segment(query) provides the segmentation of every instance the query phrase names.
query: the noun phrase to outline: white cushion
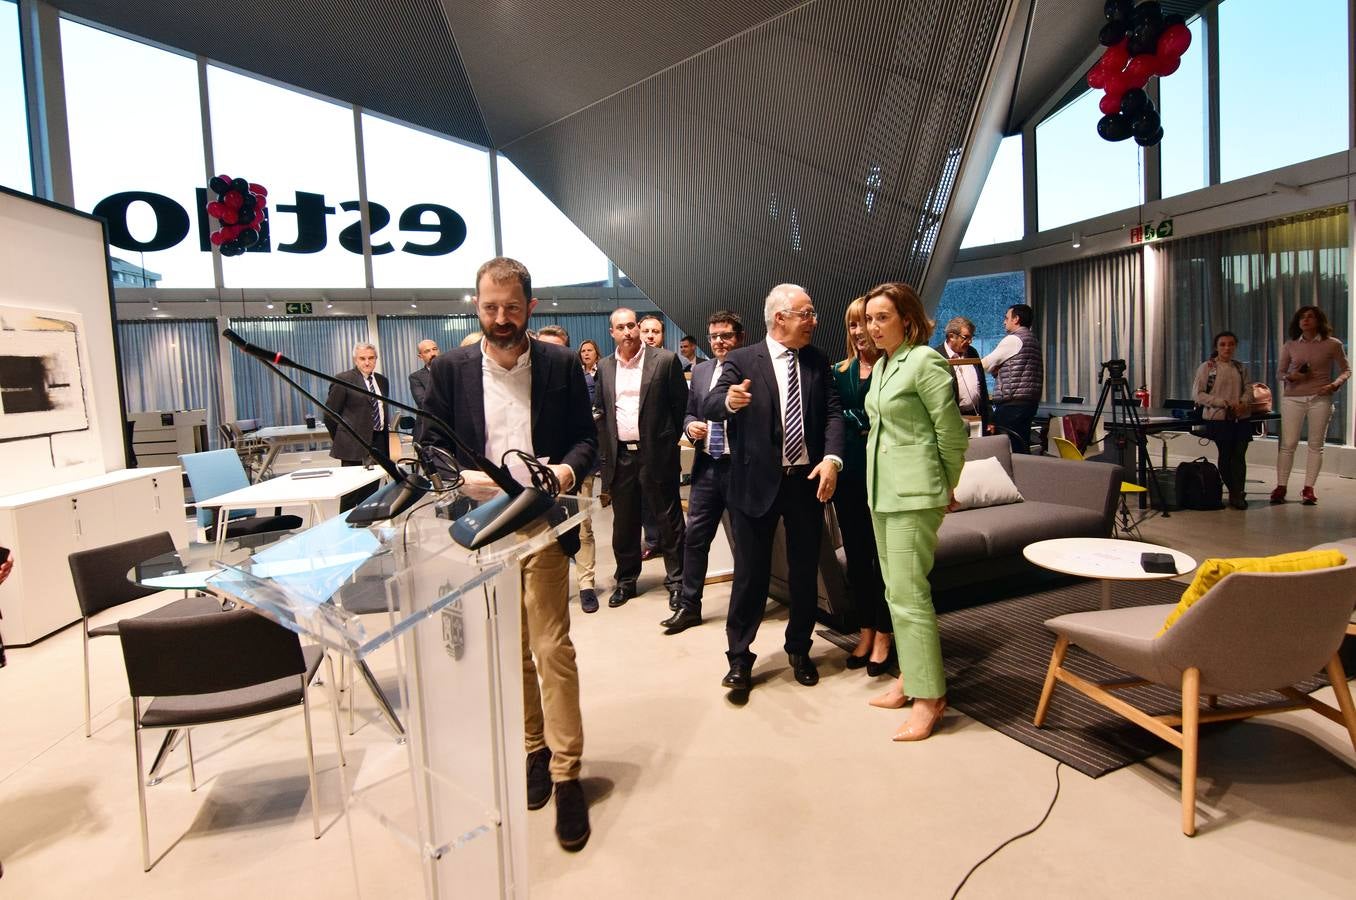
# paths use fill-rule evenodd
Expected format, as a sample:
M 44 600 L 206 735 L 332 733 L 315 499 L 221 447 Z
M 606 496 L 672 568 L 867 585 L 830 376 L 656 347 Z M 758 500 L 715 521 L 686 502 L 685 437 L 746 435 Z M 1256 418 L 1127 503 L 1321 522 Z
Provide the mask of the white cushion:
M 1024 499 L 997 458 L 990 457 L 965 461 L 960 479 L 955 491 L 955 496 L 959 510 L 971 509 L 1020 502 Z

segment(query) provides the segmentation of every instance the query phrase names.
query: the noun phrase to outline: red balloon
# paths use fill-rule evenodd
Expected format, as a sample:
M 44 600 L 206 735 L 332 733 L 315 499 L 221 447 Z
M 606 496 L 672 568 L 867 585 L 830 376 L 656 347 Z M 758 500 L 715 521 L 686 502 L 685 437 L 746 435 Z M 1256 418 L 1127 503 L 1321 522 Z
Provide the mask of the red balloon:
M 224 174 L 220 174 L 216 176 L 229 184 L 232 180 L 231 176 Z
M 1157 54 L 1162 57 L 1181 57 L 1189 47 L 1192 41 L 1192 35 L 1189 28 L 1184 24 L 1179 23 L 1167 27 L 1159 36 L 1156 47 Z
M 257 209 L 252 220 L 251 225 L 257 228 L 264 220 L 264 213 L 262 209 Z
M 212 245 L 219 246 L 225 242 L 226 238 L 223 231 L 219 230 L 210 234 L 209 240 Z
M 238 215 L 236 211 L 227 208 L 219 218 L 225 225 L 233 225 L 237 223 L 238 219 Z
M 246 226 L 242 224 L 232 224 L 226 226 L 221 229 L 221 233 L 225 234 L 226 240 L 233 240 L 244 230 Z
M 1096 90 L 1103 89 L 1106 85 L 1107 74 L 1105 68 L 1098 64 L 1092 67 L 1087 74 L 1086 79 L 1089 88 Z
M 1149 79 L 1158 73 L 1158 58 L 1151 54 L 1140 54 L 1130 60 L 1124 72 L 1123 77 L 1128 89 L 1143 88 Z
M 262 197 L 266 197 L 268 193 L 267 189 L 263 186 L 255 183 L 249 183 L 249 190 L 253 193 Z
M 1130 57 L 1127 45 L 1126 39 L 1107 49 L 1098 63 L 1104 66 L 1109 76 L 1123 70 Z
M 1122 94 L 1117 93 L 1113 93 L 1108 90 L 1099 103 L 1099 108 L 1102 113 L 1106 115 L 1113 115 L 1119 112 L 1122 96 Z
M 206 211 L 211 216 L 220 219 L 227 208 L 225 205 L 218 201 L 211 201 L 206 206 Z
M 1157 74 L 1161 77 L 1165 77 L 1174 73 L 1181 66 L 1181 57 L 1167 57 L 1157 56 Z
M 238 191 L 232 191 L 223 196 L 222 202 L 229 208 L 233 210 L 238 210 L 243 204 L 243 197 Z

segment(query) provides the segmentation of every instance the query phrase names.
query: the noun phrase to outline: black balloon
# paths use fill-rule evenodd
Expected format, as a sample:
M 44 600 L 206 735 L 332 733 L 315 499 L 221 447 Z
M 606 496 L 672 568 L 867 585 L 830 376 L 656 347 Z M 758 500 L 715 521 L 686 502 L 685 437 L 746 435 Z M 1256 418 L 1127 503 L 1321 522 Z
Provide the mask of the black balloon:
M 1156 133 L 1161 133 L 1161 122 L 1159 114 L 1151 106 L 1142 111 L 1139 115 L 1133 118 L 1131 131 L 1137 140 L 1146 140 Z
M 1164 17 L 1162 23 L 1164 28 L 1165 28 L 1178 24 L 1186 24 L 1186 20 L 1184 16 L 1177 14 L 1173 14 Z
M 1158 38 L 1162 30 L 1161 22 L 1141 22 L 1134 25 L 1129 31 L 1127 48 L 1132 56 L 1156 53 Z
M 230 182 L 218 176 L 213 176 L 209 181 L 209 186 L 211 190 L 220 195 L 224 193 L 230 189 Z
M 1104 15 L 1107 20 L 1125 23 L 1129 18 L 1133 8 L 1133 0 L 1106 0 L 1104 7 Z
M 1120 42 L 1126 35 L 1126 26 L 1121 22 L 1112 20 L 1106 23 L 1101 30 L 1099 34 L 1099 43 L 1103 46 L 1110 47 Z
M 1153 134 L 1143 137 L 1136 135 L 1135 140 L 1138 145 L 1142 147 L 1149 147 L 1158 144 L 1162 139 L 1164 135 L 1164 131 L 1162 127 L 1158 127 Z
M 1155 0 L 1149 0 L 1134 7 L 1131 16 L 1131 21 L 1135 24 L 1150 22 L 1156 25 L 1162 25 L 1163 17 L 1161 4 Z
M 1103 139 L 1114 142 L 1124 140 L 1131 136 L 1131 127 L 1130 120 L 1121 113 L 1102 116 L 1097 125 L 1097 132 Z
M 237 191 L 244 195 L 249 194 L 249 182 L 243 178 L 235 178 L 230 185 L 230 189 Z
M 1136 88 L 1128 91 L 1121 97 L 1120 112 L 1129 118 L 1134 119 L 1145 109 L 1153 109 L 1147 93 L 1142 89 Z
M 257 243 L 259 239 L 259 234 L 254 228 L 246 228 L 239 233 L 237 240 L 245 247 L 250 247 Z

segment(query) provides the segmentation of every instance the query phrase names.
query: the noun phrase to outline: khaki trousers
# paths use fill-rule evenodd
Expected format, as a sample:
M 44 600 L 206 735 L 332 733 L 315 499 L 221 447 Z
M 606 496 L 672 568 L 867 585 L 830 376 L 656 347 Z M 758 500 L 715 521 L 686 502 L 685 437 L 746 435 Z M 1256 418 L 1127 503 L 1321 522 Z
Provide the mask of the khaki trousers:
M 591 516 L 585 516 L 579 530 L 580 547 L 575 557 L 577 569 L 578 585 L 581 590 L 594 588 L 595 584 L 596 547 Z M 598 475 L 589 475 L 582 480 L 578 493 L 582 497 L 592 498 Z
M 569 559 L 553 541 L 548 547 L 524 559 L 521 564 L 523 681 L 524 687 L 525 747 L 528 754 L 548 745 L 553 753 L 550 766 L 553 783 L 578 779 L 583 748 L 583 735 L 576 656 L 569 634 Z

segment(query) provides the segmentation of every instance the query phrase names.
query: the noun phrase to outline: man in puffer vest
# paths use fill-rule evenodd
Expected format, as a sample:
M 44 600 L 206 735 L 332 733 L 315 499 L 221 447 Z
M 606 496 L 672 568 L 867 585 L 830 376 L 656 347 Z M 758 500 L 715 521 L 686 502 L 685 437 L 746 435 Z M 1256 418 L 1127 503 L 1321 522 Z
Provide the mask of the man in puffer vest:
M 1018 304 L 1009 307 L 1005 314 L 1004 325 L 1007 334 L 992 351 L 982 359 L 983 368 L 995 376 L 995 387 L 992 393 L 993 410 L 990 420 L 995 433 L 1006 433 L 1015 453 L 1027 453 L 1031 425 L 1043 392 L 1043 356 L 1039 341 L 1031 331 L 1033 313 L 1030 305 Z

